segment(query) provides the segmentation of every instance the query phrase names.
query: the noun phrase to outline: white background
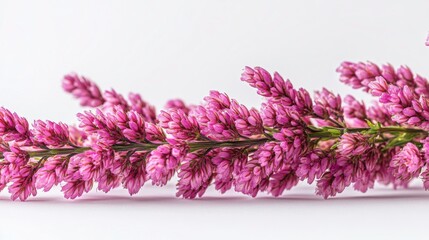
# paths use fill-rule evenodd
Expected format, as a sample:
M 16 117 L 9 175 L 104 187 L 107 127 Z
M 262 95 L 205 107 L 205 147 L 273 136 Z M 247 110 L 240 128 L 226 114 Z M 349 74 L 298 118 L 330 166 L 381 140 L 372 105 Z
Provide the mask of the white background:
M 298 87 L 304 87 L 312 91 L 325 87 L 341 94 L 352 93 L 369 102 L 366 95 L 339 84 L 336 68 L 342 60 L 363 61 L 369 60 L 379 64 L 389 62 L 397 66 L 405 64 L 424 76 L 429 76 L 429 48 L 424 46 L 429 24 L 429 1 L 339 1 L 83 1 L 0 1 L 0 105 L 17 112 L 30 120 L 43 119 L 76 123 L 75 114 L 82 110 L 72 98 L 62 92 L 60 81 L 64 74 L 74 71 L 92 78 L 104 89 L 114 88 L 124 94 L 131 90 L 142 94 L 145 99 L 161 108 L 168 99 L 179 97 L 190 103 L 199 103 L 211 88 L 220 90 L 250 106 L 258 106 L 262 99 L 249 87 L 238 80 L 244 65 L 264 67 L 270 71 L 278 71 Z M 155 239 L 294 239 L 314 238 L 349 239 L 412 239 L 426 236 L 429 211 L 429 193 L 423 191 L 418 181 L 410 190 L 396 191 L 380 186 L 366 194 L 349 191 L 334 199 L 325 201 L 314 195 L 314 186 L 302 185 L 276 199 L 263 195 L 255 200 L 232 193 L 222 196 L 211 189 L 203 199 L 190 201 L 174 198 L 174 183 L 164 188 L 145 186 L 137 196 L 130 198 L 124 190 L 119 189 L 106 195 L 95 191 L 76 201 L 64 201 L 58 189 L 48 193 L 41 193 L 24 203 L 10 201 L 6 191 L 0 193 L 0 239 L 134 239 L 138 238 Z

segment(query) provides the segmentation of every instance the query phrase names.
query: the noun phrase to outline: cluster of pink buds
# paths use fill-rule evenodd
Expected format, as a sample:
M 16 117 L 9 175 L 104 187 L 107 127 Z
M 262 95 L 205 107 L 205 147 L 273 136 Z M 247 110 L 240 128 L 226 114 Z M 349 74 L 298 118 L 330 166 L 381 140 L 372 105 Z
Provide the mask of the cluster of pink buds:
M 147 181 L 159 187 L 165 185 L 176 175 L 178 179 L 176 196 L 187 198 L 201 197 L 211 185 L 222 193 L 232 190 L 255 197 L 262 192 L 278 197 L 302 181 L 315 185 L 317 194 L 327 198 L 337 195 L 350 186 L 359 191 L 364 192 L 373 187 L 376 182 L 404 188 L 414 179 L 421 178 L 425 189 L 429 189 L 429 82 L 403 65 L 396 69 L 390 65 L 378 66 L 372 63 L 343 62 L 337 70 L 340 75 L 340 81 L 357 89 L 362 89 L 378 99 L 378 103 L 368 106 L 351 96 L 342 97 L 324 88 L 311 97 L 307 90 L 294 88 L 291 82 L 276 72 L 272 74 L 260 67 L 246 67 L 240 79 L 255 89 L 265 99 L 260 109 L 246 107 L 224 93 L 212 90 L 201 105 L 187 105 L 181 100 L 169 100 L 164 109 L 158 112 L 138 94 L 130 93 L 127 99 L 114 90 L 101 91 L 98 86 L 87 78 L 73 73 L 65 76 L 63 80 L 63 89 L 79 100 L 81 105 L 95 108 L 78 114 L 79 123 L 78 127 L 59 122 L 37 120 L 31 126 L 26 119 L 4 108 L 0 107 L 0 190 L 8 189 L 12 199 L 25 200 L 39 190 L 48 191 L 56 185 L 60 186 L 65 198 L 74 199 L 96 188 L 106 193 L 115 188 L 120 187 L 127 189 L 130 195 L 137 194 Z

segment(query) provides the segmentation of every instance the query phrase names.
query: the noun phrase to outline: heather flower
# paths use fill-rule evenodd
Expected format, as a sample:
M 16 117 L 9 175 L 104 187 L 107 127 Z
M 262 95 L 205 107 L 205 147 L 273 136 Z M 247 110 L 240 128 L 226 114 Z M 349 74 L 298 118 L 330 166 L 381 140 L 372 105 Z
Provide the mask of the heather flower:
M 64 185 L 62 186 L 61 191 L 64 192 L 64 197 L 67 199 L 74 199 L 83 195 L 84 191 L 86 193 L 90 191 L 91 190 L 93 185 L 93 181 L 92 180 L 86 181 L 79 179 L 77 180 L 73 180 L 68 182 Z
M 232 118 L 231 114 L 225 111 L 219 111 L 207 109 L 202 106 L 198 106 L 195 110 L 195 113 L 198 124 L 199 123 L 202 135 L 211 139 L 212 140 L 230 140 L 235 139 L 239 137 L 239 133 L 235 127 L 234 119 Z
M 191 107 L 186 105 L 181 99 L 173 99 L 168 101 L 167 102 L 164 107 L 164 109 L 168 110 L 171 109 L 179 109 L 183 111 L 187 116 L 191 110 Z
M 15 200 L 19 198 L 21 201 L 25 201 L 30 195 L 36 196 L 37 192 L 35 185 L 35 180 L 34 176 L 35 170 L 33 167 L 29 166 L 25 166 L 21 168 L 20 167 L 18 174 L 14 175 L 11 180 L 12 184 L 13 185 L 10 185 L 8 189 L 12 200 Z
M 253 108 L 249 110 L 245 106 L 240 104 L 237 101 L 233 100 L 231 102 L 230 108 L 228 112 L 234 120 L 235 127 L 240 135 L 248 137 L 255 135 L 263 134 L 264 130 L 261 116 L 257 110 Z
M 37 189 L 42 189 L 46 192 L 50 190 L 54 185 L 57 185 L 62 182 L 65 176 L 67 169 L 68 159 L 62 156 L 54 156 L 47 159 L 44 163 L 42 167 L 35 173 L 36 181 L 36 185 Z
M 370 119 L 374 122 L 376 122 L 380 123 L 386 126 L 393 125 L 397 124 L 391 119 L 391 116 L 385 106 L 381 105 L 377 102 L 375 102 L 371 105 L 373 106 L 368 107 L 367 112 L 368 119 Z
M 152 123 L 145 122 L 146 139 L 150 142 L 154 143 L 158 143 L 165 142 L 166 138 L 165 134 L 159 126 Z
M 258 89 L 258 94 L 265 97 L 281 98 L 287 103 L 293 104 L 295 97 L 295 91 L 292 85 L 289 80 L 285 81 L 283 79 L 276 71 L 273 77 L 264 69 L 260 67 L 251 68 L 246 66 L 240 80 L 247 82 L 251 86 Z
M 243 149 L 225 148 L 219 148 L 211 151 L 211 160 L 215 168 L 214 179 L 215 189 L 221 191 L 219 192 L 224 193 L 231 188 L 235 178 L 240 172 L 247 159 L 247 155 L 243 154 Z
M 323 119 L 326 119 L 330 117 L 336 120 L 338 120 L 342 121 L 343 119 L 343 111 L 342 107 L 341 98 L 339 95 L 335 95 L 327 89 L 323 88 L 322 91 L 316 91 L 315 94 L 315 103 L 313 107 L 313 110 L 315 114 L 319 117 Z
M 381 78 L 385 79 L 387 83 L 401 88 L 407 86 L 414 92 L 419 95 L 429 96 L 429 84 L 426 79 L 418 75 L 414 75 L 408 67 L 402 66 L 395 71 L 395 70 L 390 64 L 379 67 L 373 63 L 369 62 L 365 64 L 361 62 L 357 63 L 347 62 L 343 62 L 337 70 L 340 74 L 340 81 L 355 88 L 361 88 L 368 93 L 371 84 Z
M 149 176 L 147 171 L 146 159 L 147 153 L 133 153 L 129 159 L 129 163 L 124 172 L 124 175 L 122 179 L 122 183 L 123 187 L 127 189 L 130 195 L 133 195 L 139 192 L 139 191 L 147 180 L 148 180 Z M 113 187 L 116 183 L 113 181 L 112 183 Z
M 107 116 L 111 119 L 111 121 L 116 123 L 118 128 L 121 130 L 123 137 L 132 142 L 146 142 L 145 135 L 146 137 L 145 126 L 145 121 L 142 115 L 135 111 L 131 110 L 126 113 L 120 108 L 116 108 L 114 113 Z
M 424 159 L 425 162 L 429 163 L 429 137 L 424 138 L 426 139 L 421 140 L 422 146 L 422 151 Z
M 98 86 L 87 78 L 83 76 L 79 76 L 74 73 L 70 73 L 72 74 L 65 75 L 63 79 L 62 86 L 65 91 L 72 94 L 76 98 L 80 100 L 80 104 L 83 106 L 97 107 L 102 105 L 105 101 Z
M 335 178 L 331 172 L 327 172 L 322 175 L 322 177 L 317 182 L 316 194 L 321 196 L 326 199 L 331 196 L 335 196 L 337 192 L 336 188 L 333 185 Z
M 158 186 L 162 186 L 166 184 L 171 178 L 174 174 L 176 170 L 179 165 L 181 159 L 185 154 L 184 150 L 179 148 L 175 148 L 170 145 L 162 145 L 157 147 L 157 149 L 153 150 L 150 155 L 147 162 L 146 170 L 151 179 L 153 184 Z
M 252 196 L 252 197 L 256 197 L 259 191 L 264 191 L 268 188 L 269 178 L 264 171 L 264 168 L 260 164 L 257 159 L 256 159 L 251 156 L 251 158 L 243 167 L 240 173 L 236 178 L 235 185 L 235 191 Z
M 12 176 L 19 173 L 21 168 L 28 163 L 29 159 L 29 157 L 28 153 L 22 150 L 19 147 L 11 145 L 13 146 L 10 146 L 10 152 L 4 152 L 3 155 L 5 160 L 9 163 L 8 167 L 9 169 L 9 173 Z
M 117 175 L 113 173 L 112 172 L 110 169 L 106 169 L 101 176 L 99 176 L 98 180 L 98 184 L 97 189 L 102 191 L 106 193 L 110 191 L 110 190 L 119 186 L 120 184 L 121 178 Z
M 294 108 L 286 107 L 279 104 L 275 104 L 272 106 L 267 106 L 263 111 L 263 118 L 264 122 L 272 123 L 279 128 L 279 131 L 273 134 L 273 138 L 281 142 L 280 145 L 285 153 L 285 159 L 297 158 L 304 152 L 307 150 L 307 139 L 305 129 L 306 126 L 301 117 L 299 113 L 294 110 Z M 271 119 L 274 117 L 276 119 Z
M 89 133 L 97 133 L 100 137 L 99 139 L 102 144 L 106 146 L 111 146 L 124 138 L 121 131 L 117 124 L 115 117 L 107 117 L 104 113 L 97 109 L 95 114 L 89 111 L 85 111 L 82 115 L 82 113 L 78 113 L 78 117 L 81 123 L 80 123 L 79 127 L 83 129 Z
M 373 63 L 369 62 L 366 64 L 361 62 L 357 63 L 348 62 L 344 62 L 335 70 L 340 73 L 340 81 L 346 84 L 351 86 L 355 89 L 363 88 L 364 91 L 369 91 L 368 84 L 374 80 L 376 76 L 381 76 L 381 72 L 377 65 Z
M 325 172 L 322 176 L 317 182 L 316 194 L 324 197 L 325 199 L 331 196 L 333 197 L 338 193 L 343 192 L 345 188 L 351 184 L 353 176 L 352 177 L 353 171 L 353 165 L 351 165 L 348 159 L 344 158 L 338 161 L 343 162 L 339 164 L 341 165 L 336 165 L 332 167 L 330 172 Z
M 427 169 L 421 173 L 421 177 L 423 182 L 423 185 L 425 190 L 429 190 L 429 168 L 425 168 Z
M 273 75 L 273 77 L 264 69 L 260 67 L 251 68 L 246 66 L 245 69 L 241 76 L 241 80 L 247 82 L 251 86 L 257 89 L 259 95 L 266 97 L 273 103 L 279 103 L 285 106 L 294 106 L 296 110 L 302 113 L 310 113 L 312 108 L 312 102 L 308 92 L 304 89 L 294 90 L 292 83 L 288 80 L 284 80 L 281 75 L 276 72 Z
M 74 145 L 75 146 L 83 146 L 85 141 L 88 139 L 88 136 L 85 131 L 82 130 L 77 127 L 73 126 L 68 126 L 68 132 L 70 143 Z
M 272 175 L 270 180 L 269 182 L 268 189 L 267 191 L 271 194 L 276 197 L 280 196 L 284 191 L 285 190 L 290 190 L 290 189 L 298 184 L 299 178 L 296 174 L 296 173 L 293 169 L 289 167 L 286 167 Z
M 316 149 L 303 156 L 299 160 L 299 165 L 296 171 L 296 175 L 302 180 L 308 179 L 306 180 L 310 185 L 316 178 L 320 178 L 324 172 L 329 168 L 330 162 L 332 158 L 329 154 L 318 149 Z
M 364 103 L 362 102 L 357 101 L 353 96 L 349 95 L 347 95 L 344 99 L 345 104 L 344 109 L 344 115 L 346 119 L 345 119 L 348 126 L 357 127 L 367 127 L 367 125 L 366 121 L 368 118 L 366 108 Z
M 424 163 L 421 155 L 419 150 L 415 144 L 411 143 L 407 143 L 402 149 L 399 153 L 393 156 L 389 166 L 393 168 L 393 174 L 396 178 L 405 179 L 409 179 L 415 176 L 414 175 L 419 173 Z
M 388 112 L 391 116 L 392 120 L 400 124 L 405 124 L 421 126 L 421 127 L 426 128 L 428 127 L 429 114 L 429 110 L 428 103 L 425 97 L 421 96 L 420 98 L 414 93 L 410 87 L 406 86 L 401 88 L 393 85 L 389 85 L 387 91 L 382 93 L 380 97 L 379 101 L 384 104 Z M 385 82 L 383 79 L 379 78 L 380 82 Z
M 171 109 L 167 111 L 162 111 L 158 118 L 160 126 L 165 129 L 167 133 L 172 135 L 176 139 L 186 141 L 195 140 L 199 135 L 199 125 L 196 118 L 193 116 L 187 116 L 182 110 L 178 109 Z
M 206 104 L 208 109 L 213 110 L 220 110 L 229 109 L 231 105 L 231 101 L 228 95 L 224 93 L 221 93 L 217 91 L 212 90 L 211 92 L 210 90 L 209 96 L 204 97 L 204 99 L 207 104 Z
M 36 120 L 33 125 L 34 128 L 32 132 L 33 134 L 33 139 L 37 142 L 39 142 L 49 146 L 60 147 L 66 145 L 70 143 L 69 139 L 69 135 L 68 126 L 63 123 L 57 123 L 50 121 L 46 121 Z
M 103 105 L 103 110 L 107 111 L 112 110 L 115 108 L 121 108 L 125 110 L 129 109 L 129 106 L 127 102 L 123 96 L 115 91 L 114 89 L 109 90 L 106 90 L 103 95 L 104 98 L 106 102 Z
M 28 140 L 30 135 L 28 121 L 24 118 L 19 116 L 15 113 L 12 113 L 8 110 L 0 106 L 0 137 L 5 141 L 24 141 Z
M 145 121 L 153 123 L 156 121 L 156 114 L 155 107 L 144 101 L 140 95 L 141 94 L 133 93 L 129 93 L 128 97 L 130 102 L 130 108 L 142 116 Z
M 368 137 L 360 133 L 344 133 L 341 137 L 338 146 L 337 152 L 344 156 L 359 156 L 363 154 L 370 149 L 370 146 L 368 142 Z
M 82 154 L 75 156 L 80 158 L 79 163 L 79 172 L 82 180 L 89 181 L 87 180 L 97 179 L 104 174 L 105 163 L 110 161 L 109 156 L 100 152 L 93 151 L 89 150 Z
M 282 148 L 279 143 L 269 142 L 271 143 L 266 143 L 258 148 L 254 153 L 253 156 L 259 163 L 261 168 L 263 168 L 266 175 L 270 175 L 286 165 L 290 164 L 290 162 L 286 162 L 290 159 L 285 158 L 285 154 L 282 149 Z
M 210 160 L 208 156 L 202 154 L 192 153 L 188 153 L 184 158 L 181 163 L 180 168 L 178 172 L 179 181 L 177 184 L 177 190 L 176 197 L 184 196 L 182 197 L 187 198 L 193 199 L 197 196 L 201 197 L 205 192 L 207 188 L 211 182 L 213 178 L 213 173 L 214 167 Z
M 374 96 L 380 97 L 381 96 L 386 93 L 388 93 L 389 85 L 384 77 L 376 77 L 374 81 L 373 81 L 368 84 L 369 92 Z

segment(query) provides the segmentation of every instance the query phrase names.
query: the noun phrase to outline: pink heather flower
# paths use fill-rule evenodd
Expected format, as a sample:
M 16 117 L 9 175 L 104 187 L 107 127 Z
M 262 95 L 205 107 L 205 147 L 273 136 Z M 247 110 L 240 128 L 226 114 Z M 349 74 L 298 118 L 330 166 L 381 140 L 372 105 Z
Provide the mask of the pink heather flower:
M 359 62 L 360 63 L 343 62 L 337 70 L 340 74 L 340 81 L 355 88 L 361 88 L 366 92 L 375 87 L 370 85 L 380 78 L 385 79 L 387 83 L 399 87 L 408 86 L 414 92 L 419 95 L 429 96 L 429 84 L 426 79 L 418 75 L 414 75 L 408 67 L 402 66 L 396 71 L 390 64 L 384 65 L 380 68 L 372 62 L 365 63 Z M 379 94 L 381 92 L 372 90 L 373 94 Z
M 107 146 L 111 146 L 123 139 L 122 131 L 118 128 L 115 116 L 111 114 L 107 116 L 102 112 L 98 108 L 95 114 L 89 111 L 85 111 L 82 115 L 82 113 L 78 113 L 78 117 L 81 123 L 80 123 L 79 127 L 83 129 L 89 133 L 95 133 L 100 136 L 99 140 L 103 145 Z
M 426 139 L 421 140 L 422 145 L 423 144 L 422 148 L 422 152 L 424 157 L 424 161 L 427 163 L 429 163 L 429 137 L 424 138 Z
M 46 192 L 50 190 L 54 185 L 57 185 L 62 182 L 65 176 L 67 170 L 67 166 L 68 160 L 63 156 L 58 155 L 48 158 L 41 168 L 35 173 L 36 181 L 36 185 L 37 189 L 42 189 Z
M 7 165 L 5 166 L 4 164 L 0 163 L 0 192 L 6 187 L 10 179 L 10 173 L 9 175 Z
M 229 109 L 231 105 L 231 101 L 229 97 L 226 93 L 221 93 L 217 91 L 213 90 L 211 92 L 210 90 L 209 96 L 204 97 L 205 103 L 206 101 L 206 106 L 208 109 L 215 110 L 220 110 Z
M 63 79 L 62 86 L 65 91 L 72 94 L 76 98 L 80 100 L 80 104 L 83 106 L 97 107 L 102 105 L 105 101 L 98 86 L 87 78 L 83 76 L 79 76 L 74 73 L 70 73 L 72 74 L 65 75 Z
M 32 132 L 33 134 L 33 139 L 37 142 L 39 142 L 49 146 L 60 147 L 69 144 L 69 135 L 68 126 L 63 123 L 56 123 L 49 121 L 44 122 L 40 120 L 36 120 L 33 125 L 34 128 Z
M 374 122 L 378 122 L 386 126 L 393 125 L 397 124 L 391 119 L 391 116 L 385 106 L 381 105 L 377 102 L 375 102 L 367 109 L 367 113 L 368 119 L 372 120 Z
M 144 101 L 140 95 L 141 94 L 133 93 L 129 93 L 128 97 L 130 102 L 130 108 L 138 113 L 142 116 L 145 121 L 153 123 L 156 121 L 156 114 L 155 107 L 149 104 L 145 101 Z
M 9 172 L 12 176 L 16 174 L 19 174 L 21 168 L 27 164 L 29 160 L 29 156 L 28 153 L 22 150 L 19 147 L 11 145 L 13 146 L 10 146 L 10 152 L 4 152 L 3 154 L 5 161 L 9 162 L 8 169 L 9 167 Z
M 132 142 L 146 142 L 145 135 L 146 137 L 145 126 L 145 121 L 142 115 L 135 111 L 131 110 L 126 113 L 120 108 L 116 108 L 114 113 L 107 116 L 111 119 L 111 121 L 116 123 L 118 128 L 121 130 L 123 136 L 127 139 Z
M 29 126 L 27 121 L 24 117 L 19 117 L 16 113 L 12 113 L 8 110 L 0 106 L 0 136 L 3 140 L 8 141 L 25 141 L 29 139 Z
M 332 174 L 331 172 L 327 172 L 322 175 L 322 177 L 317 182 L 316 194 L 321 196 L 326 199 L 330 196 L 335 196 L 337 192 L 337 191 L 333 185 L 335 178 Z
M 83 195 L 84 191 L 86 193 L 90 191 L 91 190 L 93 185 L 93 181 L 92 180 L 86 181 L 80 179 L 76 180 L 69 181 L 64 185 L 62 186 L 61 191 L 64 192 L 64 197 L 67 199 L 74 199 Z
M 146 138 L 149 142 L 158 143 L 165 142 L 166 138 L 165 134 L 159 126 L 152 123 L 150 123 L 146 122 L 145 125 L 146 134 Z
M 98 184 L 97 189 L 102 191 L 106 193 L 110 191 L 110 190 L 119 186 L 120 184 L 121 178 L 117 175 L 113 173 L 112 172 L 110 169 L 106 169 L 103 173 L 98 179 Z
M 204 99 L 206 102 L 205 107 L 208 111 L 217 112 L 221 114 L 227 115 L 231 117 L 234 122 L 236 130 L 239 134 L 243 136 L 248 137 L 255 135 L 263 134 L 264 129 L 263 128 L 261 116 L 257 110 L 253 108 L 249 110 L 244 105 L 240 104 L 234 99 L 230 99 L 228 95 L 224 93 L 220 93 L 217 91 L 210 91 L 210 95 L 205 97 Z M 197 109 L 196 114 L 200 113 Z
M 85 131 L 82 130 L 74 126 L 68 126 L 68 131 L 69 139 L 72 144 L 76 146 L 83 146 L 85 141 L 87 140 L 88 136 Z
M 294 102 L 295 96 L 295 91 L 292 85 L 289 80 L 285 81 L 283 79 L 276 71 L 273 77 L 264 69 L 260 67 L 251 68 L 246 66 L 245 69 L 241 76 L 241 80 L 247 82 L 251 86 L 258 89 L 258 94 L 266 97 L 281 98 L 290 103 L 291 106 Z
M 238 132 L 235 127 L 234 121 L 232 117 L 228 112 L 224 111 L 219 111 L 207 109 L 202 106 L 198 106 L 195 110 L 196 119 L 200 126 L 202 135 L 207 137 L 213 140 L 230 140 L 238 138 L 239 136 Z
M 269 127 L 272 124 L 280 130 L 279 132 L 273 134 L 273 137 L 282 143 L 280 145 L 285 153 L 285 158 L 288 159 L 299 157 L 299 155 L 307 149 L 307 139 L 305 131 L 306 126 L 301 117 L 299 113 L 293 108 L 289 107 L 285 107 L 279 104 L 274 104 L 273 106 L 267 105 L 263 110 L 263 121 L 270 124 Z
M 389 84 L 387 83 L 386 79 L 380 76 L 381 77 L 376 77 L 374 81 L 373 81 L 368 84 L 369 92 L 374 96 L 380 97 L 381 96 L 384 94 L 388 93 Z
M 315 103 L 313 107 L 313 110 L 316 115 L 324 119 L 331 117 L 335 119 L 339 119 L 342 120 L 343 116 L 343 111 L 341 101 L 341 97 L 338 95 L 335 96 L 333 93 L 324 88 L 323 87 L 322 91 L 316 91 L 315 94 Z
M 345 188 L 351 184 L 353 178 L 354 172 L 353 166 L 349 159 L 343 157 L 337 160 L 338 164 L 331 167 L 331 172 L 325 172 L 322 176 L 317 182 L 316 195 L 322 195 L 325 199 L 330 196 L 334 196 L 338 193 L 343 192 Z
M 286 190 L 290 190 L 290 189 L 298 184 L 299 178 L 296 174 L 294 170 L 289 167 L 285 167 L 271 176 L 268 187 L 268 192 L 274 196 L 276 197 L 281 196 L 285 189 Z
M 354 189 L 363 193 L 364 193 L 369 189 L 374 187 L 375 178 L 376 176 L 376 172 L 368 171 L 362 171 L 362 173 L 358 176 L 360 177 L 356 179 L 354 185 L 353 184 Z
M 353 127 L 367 127 L 367 125 L 366 121 L 368 118 L 365 105 L 363 101 L 360 102 L 356 100 L 353 96 L 349 95 L 347 95 L 344 99 L 345 104 L 344 109 L 344 117 L 345 115 L 347 125 Z
M 185 104 L 182 100 L 178 99 L 174 99 L 167 101 L 167 102 L 164 107 L 164 109 L 168 110 L 171 109 L 179 109 L 183 111 L 186 115 L 188 115 L 191 109 L 190 107 Z
M 429 168 L 425 168 L 427 169 L 421 173 L 421 177 L 423 182 L 424 188 L 425 190 L 429 190 Z
M 104 174 L 105 168 L 107 164 L 112 165 L 108 163 L 111 162 L 111 157 L 113 157 L 106 154 L 101 153 L 103 152 L 98 152 L 90 150 L 76 156 L 76 158 L 80 158 L 79 163 L 79 171 L 81 178 L 81 179 L 86 181 L 94 179 L 95 180 L 97 179 Z
M 114 89 L 109 90 L 106 90 L 103 95 L 105 100 L 105 102 L 103 105 L 103 110 L 108 111 L 112 110 L 115 108 L 121 108 L 125 110 L 129 109 L 129 106 L 127 102 L 123 96 L 115 91 Z
M 239 104 L 235 99 L 231 101 L 230 109 L 228 112 L 234 120 L 235 127 L 240 135 L 248 137 L 255 135 L 263 134 L 264 130 L 261 116 L 257 110 L 253 108 L 249 110 L 243 105 Z
M 366 64 L 361 62 L 357 63 L 348 62 L 344 62 L 335 70 L 340 73 L 340 81 L 344 83 L 353 87 L 354 89 L 363 88 L 364 91 L 368 91 L 368 84 L 373 81 L 376 76 L 380 76 L 381 72 L 377 65 L 373 63 L 369 62 Z
M 243 165 L 247 160 L 247 155 L 244 154 L 242 149 L 228 148 L 219 148 L 211 151 L 211 160 L 215 168 L 214 179 L 215 189 L 220 191 L 222 194 L 231 188 L 235 178 L 240 172 L 243 167 Z
M 235 191 L 252 196 L 252 197 L 256 197 L 259 191 L 264 191 L 268 188 L 269 178 L 264 171 L 264 168 L 260 166 L 260 164 L 257 159 L 252 157 L 243 167 L 240 173 L 236 178 L 235 185 Z
M 170 145 L 161 145 L 151 152 L 147 162 L 146 170 L 152 181 L 152 184 L 159 186 L 165 185 L 171 178 L 174 174 L 178 166 L 179 166 L 180 160 L 185 154 L 184 150 L 179 148 L 175 148 Z
M 285 153 L 284 153 L 280 144 L 272 142 L 269 142 L 262 145 L 254 152 L 253 157 L 255 160 L 256 158 L 259 163 L 261 168 L 263 168 L 266 175 L 270 175 L 275 172 L 281 168 L 285 165 L 291 164 L 290 161 L 288 163 L 287 161 L 291 159 L 285 159 Z
M 406 124 L 415 126 L 419 126 L 425 129 L 429 127 L 429 106 L 428 101 L 425 96 L 420 96 L 420 98 L 414 93 L 410 87 L 406 86 L 401 88 L 393 85 L 389 85 L 388 92 L 381 95 L 379 101 L 385 105 L 392 120 L 400 124 Z
M 368 136 L 366 136 L 360 133 L 344 133 L 341 137 L 339 141 L 339 143 L 337 151 L 338 152 L 344 156 L 359 156 L 363 154 L 370 149 L 371 146 L 369 145 L 368 140 Z
M 25 201 L 30 195 L 36 196 L 37 192 L 35 185 L 35 180 L 34 176 L 35 170 L 33 167 L 29 166 L 25 166 L 21 168 L 20 167 L 18 174 L 14 175 L 11 180 L 12 184 L 13 185 L 10 185 L 8 189 L 11 194 L 11 200 L 15 200 L 19 198 L 21 201 Z
M 421 154 L 418 148 L 412 143 L 408 143 L 401 149 L 402 150 L 391 159 L 390 165 L 393 169 L 393 175 L 397 178 L 405 179 L 409 179 L 413 177 L 419 173 L 424 164 L 422 158 Z
M 181 163 L 180 168 L 178 172 L 179 181 L 177 184 L 177 190 L 176 196 L 179 197 L 181 196 L 185 198 L 192 199 L 196 197 L 196 196 L 201 197 L 205 192 L 207 188 L 210 184 L 213 178 L 213 173 L 214 167 L 210 160 L 210 158 L 204 154 L 188 153 L 184 158 Z
M 141 188 L 149 178 L 148 172 L 146 170 L 146 159 L 147 153 L 137 152 L 130 156 L 129 161 L 130 163 L 124 171 L 124 176 L 122 182 L 123 187 L 127 189 L 130 195 L 134 195 L 134 194 L 138 193 Z
M 296 171 L 296 175 L 302 180 L 308 179 L 306 180 L 310 185 L 317 177 L 317 179 L 321 177 L 323 173 L 327 170 L 330 165 L 330 161 L 333 158 L 326 153 L 318 149 L 315 149 L 299 159 L 299 165 Z
M 196 118 L 193 116 L 187 116 L 182 110 L 178 109 L 171 109 L 167 111 L 161 111 L 161 112 L 158 118 L 159 120 L 159 125 L 166 130 L 167 133 L 172 135 L 176 139 L 186 141 L 195 140 L 199 135 L 199 125 Z

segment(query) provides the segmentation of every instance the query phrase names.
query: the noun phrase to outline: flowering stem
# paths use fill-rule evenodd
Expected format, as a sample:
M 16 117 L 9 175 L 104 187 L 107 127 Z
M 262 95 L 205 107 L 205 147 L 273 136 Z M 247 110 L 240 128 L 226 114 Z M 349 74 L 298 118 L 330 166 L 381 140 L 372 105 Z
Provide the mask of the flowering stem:
M 232 141 L 206 141 L 192 142 L 188 144 L 190 151 L 196 151 L 202 149 L 206 149 L 224 147 L 245 147 L 263 144 L 271 139 L 265 138 L 260 138 L 258 139 L 251 139 Z M 44 157 L 51 157 L 57 155 L 62 155 L 77 154 L 82 153 L 91 149 L 90 147 L 77 147 L 73 148 L 61 148 L 44 150 L 28 151 L 27 152 L 31 158 Z M 119 152 L 124 151 L 151 151 L 155 149 L 161 145 L 166 144 L 166 142 L 162 143 L 141 143 L 121 144 L 113 145 L 112 149 Z M 2 153 L 0 153 L 0 159 L 4 158 L 3 157 Z
M 390 133 L 400 133 L 421 134 L 424 136 L 428 136 L 428 132 L 423 129 L 395 127 L 381 127 L 376 129 L 372 128 L 346 128 L 328 127 L 316 128 L 312 127 L 308 136 L 311 138 L 327 138 L 331 139 L 341 137 L 341 135 L 347 132 L 351 133 L 355 133 L 359 132 L 364 133 L 373 130 L 373 134 Z M 231 141 L 200 141 L 187 143 L 191 152 L 203 149 L 207 149 L 225 147 L 246 147 L 260 145 L 270 141 L 278 141 L 271 138 L 264 137 L 262 138 L 250 139 Z M 57 155 L 71 155 L 82 153 L 92 148 L 88 147 L 74 147 L 72 148 L 57 148 L 45 150 L 27 151 L 27 152 L 31 158 L 44 157 L 51 157 Z M 121 144 L 113 145 L 112 149 L 116 151 L 151 151 L 155 149 L 159 146 L 168 143 L 165 142 L 161 143 L 141 143 Z M 0 160 L 4 155 L 0 152 Z

